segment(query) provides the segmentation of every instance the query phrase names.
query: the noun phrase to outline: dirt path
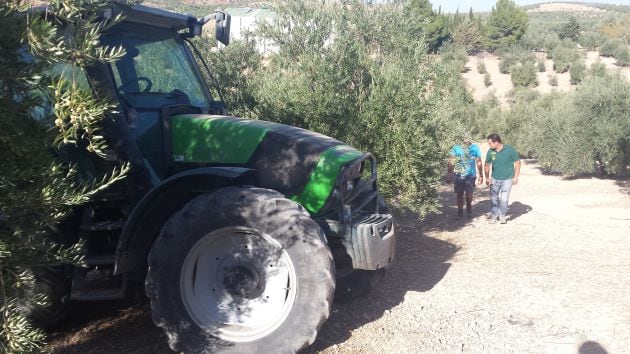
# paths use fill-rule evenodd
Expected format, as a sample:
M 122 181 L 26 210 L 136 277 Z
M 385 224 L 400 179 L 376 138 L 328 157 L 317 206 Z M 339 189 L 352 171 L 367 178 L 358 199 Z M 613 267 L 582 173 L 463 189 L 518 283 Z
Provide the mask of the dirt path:
M 332 316 L 321 330 L 316 343 L 305 352 L 342 353 L 492 352 L 581 353 L 627 352 L 630 347 L 630 229 L 630 182 L 593 179 L 564 180 L 559 176 L 542 175 L 534 162 L 523 163 L 521 182 L 512 191 L 511 216 L 507 225 L 489 225 L 484 215 L 489 205 L 487 187 L 478 191 L 473 220 L 455 220 L 454 194 L 445 186 L 441 195 L 444 202 L 443 213 L 418 224 L 413 217 L 399 217 L 397 223 L 399 238 L 397 260 L 378 290 L 350 303 L 334 305 Z M 105 305 L 102 309 L 90 309 L 90 314 L 78 314 L 63 331 L 54 335 L 50 348 L 55 353 L 169 353 L 164 336 L 153 326 L 146 306 Z

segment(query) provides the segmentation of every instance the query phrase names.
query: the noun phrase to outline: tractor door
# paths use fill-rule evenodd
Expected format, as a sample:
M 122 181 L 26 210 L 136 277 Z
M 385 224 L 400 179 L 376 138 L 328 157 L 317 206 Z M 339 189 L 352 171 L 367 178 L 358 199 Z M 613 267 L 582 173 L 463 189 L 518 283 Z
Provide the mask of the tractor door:
M 119 100 L 125 109 L 130 130 L 141 150 L 148 168 L 151 172 L 154 186 L 169 175 L 168 166 L 169 162 L 164 160 L 164 146 L 171 143 L 163 140 L 167 137 L 163 133 L 162 114 L 168 106 L 187 106 L 206 113 L 218 111 L 216 107 L 222 107 L 222 102 L 211 96 L 210 92 L 198 73 L 196 65 L 178 33 L 174 30 L 131 23 L 122 23 L 106 33 L 103 39 L 104 44 L 110 46 L 122 46 L 126 51 L 125 57 L 109 65 Z

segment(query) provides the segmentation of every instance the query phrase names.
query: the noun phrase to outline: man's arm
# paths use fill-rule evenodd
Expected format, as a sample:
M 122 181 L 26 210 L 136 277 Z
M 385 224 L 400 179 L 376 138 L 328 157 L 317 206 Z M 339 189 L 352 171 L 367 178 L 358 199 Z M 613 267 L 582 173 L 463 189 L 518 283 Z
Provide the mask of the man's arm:
M 513 179 L 512 184 L 515 185 L 518 183 L 519 173 L 520 175 L 521 160 L 518 160 L 514 162 L 514 166 L 515 172 Z
M 488 163 L 487 160 L 485 166 L 484 164 L 484 169 L 486 181 L 486 185 L 490 186 L 490 169 L 491 163 Z
M 483 182 L 483 167 L 482 162 L 480 157 L 477 157 L 476 160 L 476 165 L 478 172 L 479 176 L 478 179 L 478 183 L 480 186 Z

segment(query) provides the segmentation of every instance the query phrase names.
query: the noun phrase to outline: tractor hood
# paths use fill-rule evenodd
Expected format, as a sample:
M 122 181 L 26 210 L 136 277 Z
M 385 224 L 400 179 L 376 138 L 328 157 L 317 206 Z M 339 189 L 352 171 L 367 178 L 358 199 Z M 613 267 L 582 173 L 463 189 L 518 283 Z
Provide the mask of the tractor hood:
M 172 117 L 171 126 L 172 149 L 173 159 L 176 163 L 248 167 L 256 171 L 256 185 L 276 190 L 298 202 L 312 213 L 318 212 L 324 205 L 333 191 L 339 174 L 345 165 L 361 157 L 363 153 L 330 137 L 295 127 L 263 121 L 221 116 L 185 114 Z

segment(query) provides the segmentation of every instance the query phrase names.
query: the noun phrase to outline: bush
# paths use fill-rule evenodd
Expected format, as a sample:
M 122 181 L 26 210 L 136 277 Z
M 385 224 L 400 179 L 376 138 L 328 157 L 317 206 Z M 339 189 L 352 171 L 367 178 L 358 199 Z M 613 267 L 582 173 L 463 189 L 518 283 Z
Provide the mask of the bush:
M 552 59 L 553 55 L 553 51 L 562 44 L 562 40 L 561 42 L 557 37 L 550 37 L 545 40 L 546 58 L 548 59 Z
M 618 48 L 614 56 L 616 60 L 616 65 L 621 66 L 630 66 L 630 52 L 627 46 L 623 45 L 625 46 Z
M 563 44 L 555 48 L 552 54 L 552 58 L 554 62 L 553 67 L 554 71 L 559 73 L 563 73 L 569 70 L 571 63 L 580 59 L 580 54 L 576 47 Z
M 502 57 L 499 63 L 499 69 L 500 73 L 504 74 L 508 74 L 510 73 L 510 69 L 515 63 L 516 62 L 513 57 Z
M 602 77 L 608 74 L 606 65 L 601 62 L 602 61 L 598 61 L 594 63 L 590 67 L 589 71 L 589 75 L 592 76 L 597 76 Z
M 496 127 L 502 128 L 506 135 L 505 139 L 514 143 L 522 154 L 537 158 L 543 167 L 571 176 L 601 173 L 622 176 L 630 175 L 630 122 L 627 118 L 627 113 L 630 109 L 630 83 L 623 77 L 608 74 L 603 77 L 587 76 L 580 85 L 580 89 L 570 93 L 555 93 L 536 96 L 536 93 L 520 90 L 515 96 L 513 105 L 509 111 L 503 112 L 490 111 L 488 119 L 493 120 Z
M 592 77 L 583 82 L 580 89 L 574 94 L 574 104 L 578 113 L 575 126 L 578 139 L 577 144 L 587 144 L 590 152 L 586 155 L 589 160 L 579 166 L 574 166 L 577 173 L 592 173 L 596 161 L 605 173 L 627 176 L 630 172 L 627 168 L 630 164 L 630 122 L 627 118 L 627 113 L 630 109 L 630 84 L 624 77 L 617 75 L 608 75 L 604 77 Z
M 549 82 L 550 86 L 558 86 L 558 80 L 557 75 L 549 75 Z
M 511 75 L 512 83 L 516 86 L 526 87 L 537 86 L 538 82 L 536 72 L 536 68 L 533 62 L 528 62 L 524 64 L 519 63 L 511 67 Z
M 623 44 L 621 40 L 617 39 L 609 39 L 602 44 L 599 50 L 600 55 L 604 56 L 605 57 L 612 57 L 618 51 L 622 44 Z
M 571 64 L 570 69 L 570 81 L 572 85 L 576 85 L 580 83 L 584 78 L 586 74 L 586 68 L 583 62 L 581 60 Z
M 231 115 L 247 118 L 251 118 L 253 109 L 256 105 L 252 83 L 248 78 L 260 69 L 261 56 L 257 50 L 253 40 L 247 39 L 243 41 L 239 40 L 232 41 L 230 45 L 218 51 L 213 51 L 212 48 L 213 43 L 199 39 L 195 39 L 203 56 L 207 58 L 216 80 L 221 84 L 222 96 Z M 211 82 L 211 78 L 206 78 L 207 82 Z
M 485 74 L 487 73 L 487 69 L 484 62 L 482 61 L 480 61 L 477 66 L 478 73 L 481 74 Z
M 525 34 L 521 39 L 519 45 L 526 50 L 541 51 L 546 48 L 546 44 L 550 37 L 549 32 L 543 29 L 534 29 L 530 27 Z
M 491 85 L 492 85 L 491 77 L 490 77 L 489 73 L 486 72 L 484 75 L 484 84 L 487 88 L 488 87 Z
M 456 44 L 452 43 L 448 43 L 440 48 L 440 54 L 442 61 L 458 73 L 464 72 L 466 63 L 468 59 L 468 56 L 465 48 Z
M 537 66 L 538 72 L 544 72 L 546 71 L 545 62 L 544 60 L 540 60 L 537 62 Z
M 598 32 L 592 31 L 582 32 L 578 38 L 578 43 L 584 48 L 588 50 L 595 50 L 603 44 L 606 40 L 605 36 Z
M 521 48 L 515 47 L 511 47 L 506 49 L 499 51 L 499 55 L 501 59 L 499 63 L 499 69 L 501 73 L 506 74 L 510 74 L 510 68 L 518 63 L 524 64 L 523 63 L 536 61 L 536 57 L 532 52 L 526 51 Z

